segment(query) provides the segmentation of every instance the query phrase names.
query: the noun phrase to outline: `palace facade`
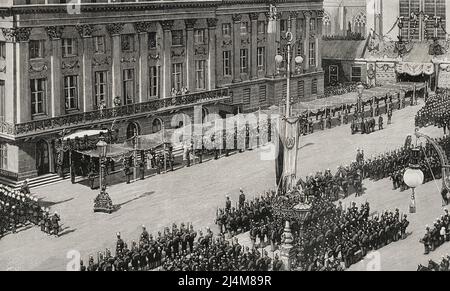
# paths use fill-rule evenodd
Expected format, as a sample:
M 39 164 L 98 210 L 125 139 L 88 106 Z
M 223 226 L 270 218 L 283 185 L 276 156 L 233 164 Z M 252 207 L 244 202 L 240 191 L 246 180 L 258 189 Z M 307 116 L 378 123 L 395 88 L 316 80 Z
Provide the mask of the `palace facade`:
M 1 118 L 0 141 L 0 175 L 11 182 L 56 172 L 57 141 L 65 135 L 84 130 L 108 128 L 113 124 L 118 131 L 119 141 L 128 138 L 136 131 L 140 134 L 151 134 L 165 128 L 181 126 L 186 120 L 174 120 L 174 116 L 182 114 L 192 117 L 200 106 L 203 117 L 213 113 L 223 116 L 229 113 L 246 112 L 284 103 L 286 92 L 286 71 L 283 63 L 275 64 L 275 55 L 284 53 L 283 42 L 290 22 L 294 39 L 294 56 L 302 55 L 304 62 L 292 67 L 291 98 L 294 102 L 323 96 L 324 84 L 321 53 L 323 0 L 214 0 L 186 1 L 38 0 L 9 0 L 0 2 L 0 114 Z

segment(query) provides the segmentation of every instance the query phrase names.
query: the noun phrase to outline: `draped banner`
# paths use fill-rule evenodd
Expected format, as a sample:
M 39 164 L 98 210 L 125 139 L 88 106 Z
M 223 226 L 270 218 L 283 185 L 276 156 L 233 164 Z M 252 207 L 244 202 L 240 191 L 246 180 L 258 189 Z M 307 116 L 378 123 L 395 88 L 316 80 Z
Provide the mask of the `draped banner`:
M 401 74 L 407 74 L 413 76 L 418 76 L 422 74 L 431 75 L 434 73 L 434 64 L 432 63 L 415 63 L 401 62 L 397 64 L 397 72 Z
M 297 168 L 297 160 L 299 144 L 299 125 L 300 117 L 290 117 L 288 118 L 284 118 L 282 123 L 284 124 L 284 132 L 282 132 L 283 137 L 284 151 L 284 158 L 283 181 L 283 186 L 286 191 L 292 190 L 297 184 L 296 170 Z

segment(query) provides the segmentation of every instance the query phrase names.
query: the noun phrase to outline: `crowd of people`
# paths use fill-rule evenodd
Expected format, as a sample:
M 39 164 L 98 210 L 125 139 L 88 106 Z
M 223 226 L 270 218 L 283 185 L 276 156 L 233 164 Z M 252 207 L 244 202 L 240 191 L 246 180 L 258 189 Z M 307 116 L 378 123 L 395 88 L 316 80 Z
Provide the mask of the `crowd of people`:
M 424 254 L 426 255 L 433 251 L 438 247 L 444 243 L 450 241 L 450 215 L 447 209 L 445 209 L 445 214 L 440 216 L 439 218 L 435 220 L 432 227 L 426 226 L 426 232 L 424 236 L 420 241 L 424 246 Z
M 24 182 L 20 190 L 16 190 L 4 185 L 0 185 L 0 238 L 10 233 L 15 233 L 23 227 L 30 225 L 40 226 L 42 231 L 50 235 L 59 235 L 59 216 L 56 212 L 50 216 L 49 209 L 41 206 L 37 197 L 31 195 L 27 182 Z
M 445 134 L 450 131 L 450 96 L 447 90 L 438 92 L 427 100 L 425 106 L 419 110 L 415 118 L 415 122 L 416 126 L 420 127 L 424 127 L 430 125 L 439 126 L 437 127 L 443 128 Z

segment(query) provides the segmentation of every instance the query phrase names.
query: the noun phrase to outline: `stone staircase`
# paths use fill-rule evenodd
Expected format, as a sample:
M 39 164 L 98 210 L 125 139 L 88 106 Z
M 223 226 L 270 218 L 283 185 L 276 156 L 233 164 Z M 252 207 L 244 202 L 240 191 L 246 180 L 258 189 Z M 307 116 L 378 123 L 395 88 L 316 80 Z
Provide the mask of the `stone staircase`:
M 35 188 L 37 188 L 54 184 L 63 181 L 64 179 L 57 175 L 52 173 L 53 174 L 48 174 L 33 178 L 30 178 L 28 183 L 30 188 L 30 189 Z M 4 178 L 0 177 L 0 184 L 3 184 L 11 187 L 15 189 L 20 189 L 21 185 L 22 185 L 23 181 L 14 181 Z M 68 179 L 68 177 L 65 178 Z

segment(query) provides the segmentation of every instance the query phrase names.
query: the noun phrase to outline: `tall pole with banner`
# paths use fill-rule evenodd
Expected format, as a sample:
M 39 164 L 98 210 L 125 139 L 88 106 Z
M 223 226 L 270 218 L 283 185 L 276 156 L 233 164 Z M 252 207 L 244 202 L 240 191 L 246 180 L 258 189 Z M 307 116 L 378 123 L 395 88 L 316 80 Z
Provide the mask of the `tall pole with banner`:
M 286 104 L 285 109 L 285 115 L 279 124 L 280 144 L 279 146 L 282 147 L 283 153 L 283 157 L 278 156 L 283 162 L 281 179 L 279 186 L 286 193 L 293 190 L 297 183 L 297 163 L 299 144 L 299 128 L 300 116 L 293 116 L 291 111 L 290 88 L 291 68 L 292 48 L 297 42 L 297 41 L 293 43 L 293 35 L 291 31 L 291 17 L 289 17 L 288 24 L 288 28 L 285 37 L 286 42 L 285 47 L 285 56 L 277 55 L 275 58 L 278 67 L 285 59 L 286 63 L 286 93 L 285 100 Z M 296 64 L 300 65 L 303 61 L 302 56 L 297 56 L 295 59 Z

